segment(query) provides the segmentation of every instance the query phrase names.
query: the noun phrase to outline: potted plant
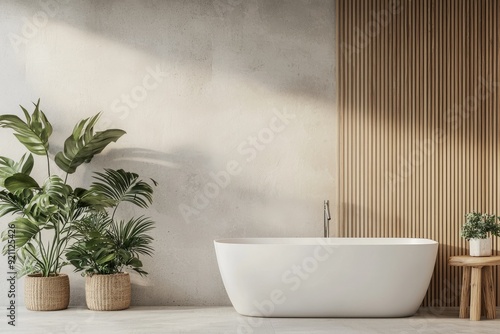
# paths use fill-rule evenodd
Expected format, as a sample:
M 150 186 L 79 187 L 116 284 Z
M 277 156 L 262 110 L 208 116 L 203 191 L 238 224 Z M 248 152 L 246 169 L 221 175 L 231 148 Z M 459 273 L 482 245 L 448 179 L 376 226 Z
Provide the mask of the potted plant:
M 63 257 L 69 242 L 75 232 L 73 225 L 85 216 L 91 204 L 85 201 L 86 190 L 81 188 L 73 188 L 67 183 L 68 175 L 74 173 L 81 164 L 90 162 L 95 155 L 100 153 L 108 144 L 119 139 L 125 132 L 117 129 L 95 132 L 94 127 L 99 118 L 100 114 L 80 121 L 75 127 L 72 133 L 65 141 L 63 150 L 55 155 L 55 163 L 66 174 L 62 177 L 51 172 L 51 162 L 49 158 L 49 139 L 52 133 L 52 126 L 45 115 L 39 107 L 39 99 L 31 116 L 21 105 L 26 121 L 15 115 L 0 115 L 0 127 L 12 129 L 16 138 L 29 150 L 18 162 L 6 157 L 0 157 L 0 217 L 9 215 L 13 218 L 8 226 L 15 226 L 15 251 L 18 278 L 25 275 L 25 304 L 29 310 L 57 310 L 67 308 L 69 301 L 69 280 L 67 275 L 60 273 L 62 267 L 68 264 Z M 47 165 L 47 178 L 40 183 L 30 175 L 34 165 L 33 154 L 46 157 Z M 7 243 L 4 248 L 4 254 L 8 252 Z M 7 239 L 7 235 L 3 233 L 3 241 Z
M 470 242 L 470 256 L 492 256 L 492 236 L 500 236 L 500 225 L 496 221 L 500 218 L 495 215 L 489 214 L 484 214 L 477 212 L 471 212 L 466 215 L 466 222 L 463 226 L 460 235 Z
M 121 310 L 130 307 L 131 295 L 130 275 L 123 269 L 128 268 L 135 271 L 141 275 L 148 275 L 142 268 L 141 255 L 151 256 L 153 251 L 151 244 L 153 239 L 148 233 L 153 229 L 154 223 L 149 217 L 130 218 L 126 220 L 117 220 L 115 216 L 119 205 L 125 201 L 146 209 L 152 202 L 153 189 L 150 184 L 140 179 L 138 175 L 121 169 L 117 170 L 106 169 L 104 173 L 95 173 L 95 182 L 90 186 L 87 197 L 93 204 L 93 212 L 85 218 L 76 223 L 77 234 L 73 237 L 77 240 L 69 249 L 66 255 L 68 260 L 75 268 L 76 273 L 81 271 L 86 280 L 85 289 L 87 307 L 92 310 Z

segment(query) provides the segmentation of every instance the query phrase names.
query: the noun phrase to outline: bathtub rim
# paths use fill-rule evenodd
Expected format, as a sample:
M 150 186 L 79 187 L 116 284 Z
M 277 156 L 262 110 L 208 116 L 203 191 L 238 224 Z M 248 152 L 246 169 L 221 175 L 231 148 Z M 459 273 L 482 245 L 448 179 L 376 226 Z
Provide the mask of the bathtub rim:
M 426 238 L 381 238 L 376 237 L 364 238 L 353 237 L 355 238 L 335 237 L 326 238 L 320 237 L 250 237 L 246 238 L 226 238 L 214 239 L 214 244 L 237 245 L 283 245 L 306 246 L 314 246 L 319 244 L 324 245 L 349 246 L 406 246 L 429 245 L 438 245 L 438 242 L 434 240 Z

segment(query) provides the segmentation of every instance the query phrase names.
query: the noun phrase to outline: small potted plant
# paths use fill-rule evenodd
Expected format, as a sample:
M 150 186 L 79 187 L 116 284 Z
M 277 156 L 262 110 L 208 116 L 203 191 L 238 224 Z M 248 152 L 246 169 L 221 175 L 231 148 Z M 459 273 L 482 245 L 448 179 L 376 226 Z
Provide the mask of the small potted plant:
M 470 242 L 470 256 L 492 256 L 492 236 L 500 236 L 500 224 L 496 222 L 500 217 L 490 214 L 484 214 L 477 212 L 471 212 L 466 215 L 466 223 L 462 226 L 461 235 L 463 237 Z
M 25 306 L 31 310 L 58 310 L 67 308 L 69 301 L 69 280 L 67 275 L 60 273 L 62 267 L 68 264 L 63 257 L 69 242 L 74 234 L 73 225 L 85 216 L 90 204 L 84 200 L 85 189 L 72 187 L 67 184 L 68 175 L 74 173 L 79 166 L 89 162 L 109 144 L 119 139 L 125 132 L 118 129 L 95 132 L 94 127 L 99 118 L 99 114 L 78 123 L 69 137 L 65 141 L 63 150 L 55 155 L 55 163 L 66 174 L 61 177 L 51 172 L 51 163 L 49 157 L 49 139 L 52 133 L 52 126 L 40 108 L 39 99 L 31 116 L 21 105 L 26 121 L 15 115 L 0 115 L 0 127 L 13 130 L 15 136 L 29 151 L 18 161 L 5 157 L 0 157 L 0 217 L 8 215 L 13 217 L 8 226 L 15 226 L 15 253 L 18 277 L 25 276 Z M 30 175 L 34 165 L 33 154 L 44 156 L 47 162 L 47 178 L 40 183 Z M 11 251 L 6 243 L 3 251 L 5 255 Z M 3 242 L 9 235 L 3 234 Z
M 141 255 L 151 256 L 153 251 L 151 244 L 154 239 L 148 234 L 154 227 L 154 222 L 148 217 L 131 218 L 118 221 L 115 216 L 120 203 L 125 202 L 131 203 L 142 208 L 147 208 L 152 202 L 153 189 L 150 184 L 140 179 L 138 175 L 121 169 L 117 170 L 106 169 L 104 173 L 95 173 L 95 181 L 90 187 L 85 199 L 92 203 L 93 212 L 85 218 L 75 224 L 77 232 L 74 237 L 76 241 L 69 249 L 66 255 L 68 260 L 75 268 L 75 272 L 81 272 L 86 281 L 85 286 L 86 302 L 88 309 L 103 311 L 121 310 L 129 307 L 131 302 L 131 287 L 129 273 L 123 271 L 126 267 L 142 275 L 148 275 L 142 268 Z M 155 181 L 151 180 L 155 186 Z

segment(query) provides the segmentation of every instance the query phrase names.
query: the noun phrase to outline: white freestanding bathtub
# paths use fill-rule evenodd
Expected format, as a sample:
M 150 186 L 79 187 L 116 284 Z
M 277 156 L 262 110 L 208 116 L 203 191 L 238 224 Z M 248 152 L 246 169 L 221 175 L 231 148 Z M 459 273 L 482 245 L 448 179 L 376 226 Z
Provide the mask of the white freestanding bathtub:
M 428 239 L 394 238 L 240 238 L 214 240 L 219 269 L 228 295 L 236 311 L 242 315 L 262 317 L 403 317 L 413 315 L 418 309 L 426 293 L 433 272 L 439 243 Z

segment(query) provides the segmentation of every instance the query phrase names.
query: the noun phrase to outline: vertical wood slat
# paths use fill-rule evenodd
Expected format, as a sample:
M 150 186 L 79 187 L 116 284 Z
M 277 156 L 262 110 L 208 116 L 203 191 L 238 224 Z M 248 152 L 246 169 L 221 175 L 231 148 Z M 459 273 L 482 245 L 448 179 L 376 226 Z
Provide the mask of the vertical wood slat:
M 462 268 L 448 266 L 447 257 L 467 253 L 467 244 L 459 235 L 465 213 L 474 210 L 500 214 L 499 178 L 500 158 L 500 84 L 499 48 L 500 42 L 500 6 L 497 1 L 440 0 L 404 1 L 380 0 L 337 0 L 338 81 L 339 93 L 338 103 L 340 126 L 340 201 L 338 235 L 349 237 L 418 237 L 434 239 L 440 243 L 436 269 L 423 305 L 430 306 L 459 306 Z M 500 292 L 499 273 L 497 268 L 494 272 L 494 283 Z M 500 293 L 497 297 L 497 306 L 500 302 Z

